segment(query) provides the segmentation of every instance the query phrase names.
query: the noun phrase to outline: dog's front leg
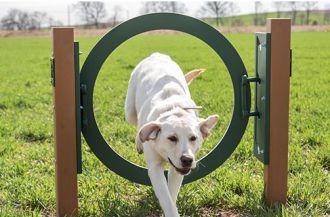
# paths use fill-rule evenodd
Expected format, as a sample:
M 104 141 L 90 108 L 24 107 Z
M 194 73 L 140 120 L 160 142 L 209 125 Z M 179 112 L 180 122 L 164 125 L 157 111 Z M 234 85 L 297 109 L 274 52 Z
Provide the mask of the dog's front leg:
M 170 195 L 170 194 L 166 181 L 164 174 L 163 166 L 161 164 L 151 165 L 149 163 L 148 168 L 148 174 L 150 178 L 153 187 L 156 195 L 164 212 L 165 216 L 166 217 L 179 217 L 178 213 L 177 208 Z
M 170 194 L 174 203 L 175 204 L 176 204 L 177 196 L 179 191 L 182 184 L 183 179 L 183 175 L 182 175 L 175 171 L 175 168 L 171 166 L 169 170 L 168 177 L 168 186 Z

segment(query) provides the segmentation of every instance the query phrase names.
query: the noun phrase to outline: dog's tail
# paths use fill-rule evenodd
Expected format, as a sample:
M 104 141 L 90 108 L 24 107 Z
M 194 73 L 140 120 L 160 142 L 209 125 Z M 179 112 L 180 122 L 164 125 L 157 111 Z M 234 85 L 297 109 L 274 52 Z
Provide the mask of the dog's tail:
M 207 69 L 196 69 L 192 70 L 186 74 L 185 75 L 185 79 L 188 85 L 190 85 L 191 82 L 205 71 Z

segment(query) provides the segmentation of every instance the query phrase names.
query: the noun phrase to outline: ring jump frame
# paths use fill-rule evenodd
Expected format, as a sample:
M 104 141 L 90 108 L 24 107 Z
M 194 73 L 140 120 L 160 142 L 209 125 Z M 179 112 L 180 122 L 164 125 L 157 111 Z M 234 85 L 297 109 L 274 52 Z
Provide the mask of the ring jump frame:
M 55 154 L 56 192 L 57 216 L 78 216 L 78 199 L 77 174 L 82 173 L 81 148 L 81 132 L 93 152 L 110 170 L 131 181 L 141 184 L 150 185 L 147 169 L 131 163 L 120 156 L 107 144 L 99 130 L 94 116 L 93 103 L 93 90 L 98 73 L 107 57 L 119 46 L 128 39 L 138 34 L 152 30 L 165 29 L 180 31 L 195 36 L 210 46 L 224 63 L 228 69 L 234 88 L 234 108 L 232 118 L 225 135 L 211 152 L 199 161 L 205 166 L 185 177 L 184 183 L 188 183 L 199 179 L 209 174 L 221 165 L 233 152 L 239 143 L 245 131 L 249 118 L 253 115 L 254 123 L 254 154 L 264 165 L 264 193 L 267 204 L 286 203 L 287 193 L 288 150 L 289 102 L 289 82 L 291 74 L 291 51 L 290 47 L 291 29 L 291 19 L 267 19 L 267 32 L 261 33 L 256 33 L 256 77 L 249 77 L 240 56 L 228 40 L 219 32 L 207 24 L 197 19 L 184 15 L 169 13 L 158 13 L 140 16 L 129 20 L 119 25 L 107 33 L 95 46 L 89 54 L 81 69 L 79 65 L 79 43 L 74 41 L 74 28 L 52 28 L 53 52 L 51 60 L 51 74 L 54 96 Z M 254 111 L 250 112 L 251 102 L 250 83 L 255 82 L 255 106 Z

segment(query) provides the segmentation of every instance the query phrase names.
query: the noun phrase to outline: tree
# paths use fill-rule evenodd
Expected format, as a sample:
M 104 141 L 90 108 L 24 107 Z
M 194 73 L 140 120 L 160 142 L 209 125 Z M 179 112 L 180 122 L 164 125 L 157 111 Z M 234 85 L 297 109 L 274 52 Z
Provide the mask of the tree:
M 300 7 L 299 2 L 294 1 L 290 1 L 289 3 L 288 1 L 288 5 L 291 10 L 292 14 L 292 24 L 295 25 L 296 23 L 297 12 L 299 8 Z
M 158 2 L 149 1 L 151 2 L 147 2 L 143 3 L 142 9 L 142 13 L 146 14 L 150 13 L 154 13 L 158 12 L 158 5 L 157 7 Z
M 325 7 L 324 15 L 323 22 L 325 24 L 330 24 L 330 4 L 327 4 Z
M 8 14 L 4 16 L 1 20 L 1 25 L 2 29 L 7 30 L 15 30 L 19 27 L 17 27 L 18 17 L 19 10 L 15 9 L 11 9 L 8 13 Z
M 186 7 L 184 3 L 174 2 L 176 1 L 169 1 L 167 5 L 169 12 L 178 13 L 182 13 L 182 14 L 186 12 L 187 11 Z
M 216 18 L 216 25 L 219 26 L 219 23 L 224 24 L 222 17 L 226 16 L 227 15 L 231 12 L 232 8 L 232 2 L 224 1 L 225 2 L 215 1 L 211 1 L 209 2 L 205 2 L 201 8 L 202 13 Z
M 36 11 L 34 12 L 32 12 L 30 16 L 30 24 L 32 28 L 37 29 L 41 29 L 42 24 L 46 23 L 48 17 L 47 14 L 48 13 Z
M 305 8 L 306 12 L 306 24 L 308 25 L 310 21 L 309 17 L 310 15 L 311 10 L 315 9 L 317 6 L 318 2 L 315 2 L 307 1 L 302 3 L 302 7 Z
M 115 5 L 112 10 L 113 12 L 113 13 L 109 21 L 110 21 L 111 25 L 112 26 L 113 26 L 117 25 L 119 17 L 119 15 L 122 10 L 122 9 L 119 5 Z
M 1 20 L 1 27 L 6 30 L 27 30 L 40 29 L 42 26 L 48 19 L 48 17 L 46 13 L 37 11 L 29 13 L 30 12 L 20 10 L 18 9 L 12 9 L 8 11 L 8 13 Z
M 3 29 L 10 30 L 25 30 L 29 29 L 29 17 L 27 12 L 16 9 L 12 9 L 10 10 L 9 10 L 7 15 L 3 17 L 1 21 L 2 27 Z
M 266 21 L 266 16 L 267 16 L 265 12 L 264 15 L 262 15 L 263 5 L 261 2 L 262 1 L 256 1 L 255 4 L 255 13 L 254 18 L 253 22 L 254 20 L 254 25 L 256 26 L 261 25 L 265 25 Z
M 142 12 L 146 14 L 151 13 L 165 12 L 178 13 L 185 13 L 187 10 L 184 3 L 182 3 L 174 1 L 150 1 L 143 3 Z
M 240 11 L 240 7 L 239 9 L 238 3 L 232 2 L 229 3 L 228 11 L 227 15 L 231 16 L 234 15 L 238 14 Z
M 275 7 L 277 15 L 277 18 L 280 18 L 281 17 L 281 13 L 286 6 L 285 2 L 281 1 L 275 1 L 274 3 L 273 1 L 273 6 Z
M 301 25 L 303 25 L 305 20 L 305 14 L 301 14 L 303 13 L 299 14 L 300 22 Z
M 52 17 L 48 17 L 47 21 L 47 25 L 50 27 L 59 26 L 63 26 L 63 23 L 62 22 L 58 20 L 54 20 Z
M 227 16 L 229 16 L 230 21 L 230 25 L 233 26 L 238 26 L 242 24 L 242 20 L 239 18 L 233 16 L 237 14 L 238 14 L 239 10 L 240 12 L 239 7 L 237 3 L 231 2 L 228 9 Z
M 105 18 L 107 14 L 106 12 L 105 5 L 103 2 L 95 1 L 81 1 L 76 4 L 76 8 L 78 11 L 82 20 L 87 24 L 96 26 L 98 28 L 101 21 L 101 20 Z

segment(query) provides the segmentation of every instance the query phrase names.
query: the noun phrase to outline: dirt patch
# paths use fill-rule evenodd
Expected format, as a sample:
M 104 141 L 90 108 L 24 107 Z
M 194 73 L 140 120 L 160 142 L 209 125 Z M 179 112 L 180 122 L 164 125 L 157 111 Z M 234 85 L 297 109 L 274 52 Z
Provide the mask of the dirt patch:
M 0 37 L 51 37 L 51 29 L 45 29 L 44 30 L 22 31 L 0 31 Z M 265 26 L 243 26 L 241 27 L 219 27 L 218 30 L 223 33 L 247 33 L 267 31 Z M 81 29 L 75 28 L 75 36 L 81 37 L 101 36 L 107 33 L 111 29 Z M 293 26 L 292 29 L 293 32 L 330 32 L 330 25 L 322 25 L 318 26 Z M 149 32 L 142 34 L 155 35 L 167 35 L 180 34 L 180 32 L 169 30 L 157 30 Z

